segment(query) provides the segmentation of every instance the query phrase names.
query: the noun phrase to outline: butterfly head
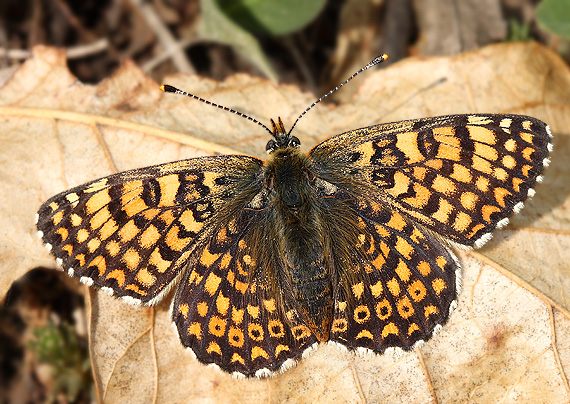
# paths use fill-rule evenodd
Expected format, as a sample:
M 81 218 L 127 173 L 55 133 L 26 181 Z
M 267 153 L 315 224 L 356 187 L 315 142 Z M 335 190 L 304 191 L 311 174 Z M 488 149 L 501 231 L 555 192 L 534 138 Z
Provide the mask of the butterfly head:
M 300 141 L 297 137 L 290 135 L 290 133 L 286 132 L 282 121 L 279 116 L 277 123 L 273 119 L 271 120 L 272 128 L 271 132 L 274 138 L 269 141 L 266 146 L 266 150 L 268 154 L 270 154 L 279 149 L 284 149 L 289 147 L 300 148 Z

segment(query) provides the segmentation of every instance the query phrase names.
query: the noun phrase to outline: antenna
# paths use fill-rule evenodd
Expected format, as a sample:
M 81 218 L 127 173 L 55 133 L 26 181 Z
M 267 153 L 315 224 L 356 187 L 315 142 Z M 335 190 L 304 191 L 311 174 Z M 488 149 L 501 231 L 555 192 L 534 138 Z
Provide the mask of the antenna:
M 245 114 L 235 110 L 215 103 L 207 100 L 195 95 L 181 90 L 173 86 L 166 84 L 162 84 L 159 88 L 161 91 L 178 94 L 184 95 L 198 100 L 203 102 L 207 104 L 238 115 L 251 121 L 259 125 L 269 132 L 273 136 L 275 135 L 268 127 L 256 119 L 249 116 Z
M 285 134 L 284 128 L 280 118 L 278 127 L 272 120 L 273 131 L 256 119 L 233 109 L 212 102 L 190 93 L 181 90 L 173 86 L 167 84 L 163 84 L 159 87 L 161 91 L 184 95 L 201 101 L 207 104 L 238 115 L 251 121 L 259 125 L 269 132 L 273 137 L 277 138 L 277 135 L 281 134 L 281 135 Z M 291 128 L 287 133 L 287 137 L 289 137 L 299 120 L 316 105 L 325 98 L 336 91 L 355 77 L 362 72 L 384 61 L 388 58 L 388 55 L 384 54 L 374 59 L 343 82 L 315 101 L 305 110 L 298 117 Z M 279 133 L 277 131 L 279 128 Z
M 389 57 L 386 53 L 375 58 L 369 63 L 360 69 L 347 79 L 311 104 L 306 110 L 302 112 L 292 126 L 288 133 L 289 136 L 300 119 L 316 105 L 325 98 L 333 93 L 346 84 L 355 77 L 362 72 L 384 61 Z

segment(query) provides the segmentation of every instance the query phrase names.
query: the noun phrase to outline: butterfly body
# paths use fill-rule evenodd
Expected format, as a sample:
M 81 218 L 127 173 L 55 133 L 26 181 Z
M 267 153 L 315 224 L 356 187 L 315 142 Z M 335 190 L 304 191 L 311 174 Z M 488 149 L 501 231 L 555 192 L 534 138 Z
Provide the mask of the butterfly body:
M 382 353 L 389 349 L 411 350 L 430 338 L 448 319 L 460 288 L 460 266 L 449 246 L 478 247 L 485 243 L 494 229 L 506 225 L 511 214 L 521 209 L 525 199 L 532 194 L 552 148 L 549 127 L 535 118 L 517 115 L 470 114 L 428 118 L 376 125 L 343 133 L 318 144 L 307 155 L 300 152 L 298 139 L 284 131 L 281 121 L 273 127 L 274 138 L 268 143 L 269 159 L 265 162 L 254 157 L 230 156 L 203 157 L 123 172 L 73 188 L 49 199 L 39 210 L 37 226 L 41 237 L 62 267 L 88 285 L 94 285 L 130 303 L 154 305 L 175 288 L 171 314 L 182 342 L 202 363 L 213 363 L 236 376 L 267 376 L 289 368 L 319 341 L 331 341 L 353 350 Z

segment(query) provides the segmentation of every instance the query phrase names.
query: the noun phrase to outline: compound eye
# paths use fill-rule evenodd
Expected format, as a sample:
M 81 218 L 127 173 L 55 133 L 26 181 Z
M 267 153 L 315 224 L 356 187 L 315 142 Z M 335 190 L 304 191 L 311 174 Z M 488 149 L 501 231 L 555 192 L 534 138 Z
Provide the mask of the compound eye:
M 300 145 L 300 141 L 297 137 L 293 136 L 292 136 L 289 142 L 289 146 L 292 147 L 299 147 Z
M 277 142 L 273 139 L 272 139 L 267 143 L 266 148 L 267 153 L 270 153 L 277 149 Z

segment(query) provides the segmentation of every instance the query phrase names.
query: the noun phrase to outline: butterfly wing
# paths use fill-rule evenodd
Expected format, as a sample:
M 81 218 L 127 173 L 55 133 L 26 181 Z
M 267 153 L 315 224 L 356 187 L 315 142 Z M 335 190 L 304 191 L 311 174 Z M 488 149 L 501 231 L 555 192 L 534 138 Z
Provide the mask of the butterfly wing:
M 352 190 L 373 193 L 385 203 L 396 207 L 428 228 L 454 242 L 469 247 L 479 247 L 485 243 L 494 229 L 508 223 L 508 215 L 521 209 L 526 196 L 533 194 L 533 184 L 541 179 L 540 174 L 548 162 L 548 154 L 552 147 L 549 129 L 543 122 L 531 117 L 515 115 L 455 115 L 385 124 L 350 131 L 326 140 L 309 152 L 319 176 L 325 180 Z
M 192 252 L 212 230 L 211 224 L 232 214 L 232 209 L 240 210 L 249 193 L 255 194 L 260 186 L 258 175 L 263 164 L 261 160 L 243 156 L 219 156 L 192 159 L 123 172 L 91 182 L 56 195 L 43 204 L 38 213 L 37 226 L 41 237 L 46 246 L 56 258 L 59 265 L 88 285 L 95 284 L 109 293 L 133 303 L 156 304 L 170 289 L 181 274 Z
M 246 209 L 217 230 L 205 246 L 193 254 L 192 270 L 187 272 L 177 290 L 172 309 L 173 317 L 183 344 L 191 349 L 202 363 L 213 363 L 236 376 L 267 376 L 291 367 L 304 352 L 313 348 L 317 338 L 303 322 L 292 301 L 291 291 L 276 285 L 281 258 L 268 252 L 275 252 L 278 241 L 268 235 L 266 223 L 266 212 L 262 209 Z

